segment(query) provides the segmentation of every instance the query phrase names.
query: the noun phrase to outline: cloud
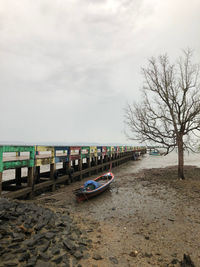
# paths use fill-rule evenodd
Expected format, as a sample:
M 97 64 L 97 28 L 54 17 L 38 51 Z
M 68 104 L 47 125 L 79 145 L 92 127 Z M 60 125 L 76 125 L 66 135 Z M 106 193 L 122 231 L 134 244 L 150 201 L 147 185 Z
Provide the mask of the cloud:
M 195 48 L 196 54 L 200 56 L 199 21 L 200 2 L 196 0 L 188 2 L 177 0 L 162 1 L 158 0 L 60 0 L 23 0 L 19 1 L 9 0 L 1 0 L 0 12 L 0 96 L 2 100 L 0 107 L 0 124 L 3 129 L 0 134 L 0 140 L 37 141 L 52 141 L 67 140 L 71 141 L 110 142 L 127 142 L 123 134 L 123 107 L 127 101 L 140 97 L 139 90 L 142 84 L 140 69 L 145 64 L 148 57 L 157 55 L 167 51 L 173 59 L 180 54 L 180 49 L 187 47 Z M 102 136 L 100 129 L 105 128 L 109 129 L 106 136 Z M 39 132 L 35 125 L 39 125 Z M 58 134 L 57 127 L 61 129 Z M 55 126 L 52 121 L 56 122 Z

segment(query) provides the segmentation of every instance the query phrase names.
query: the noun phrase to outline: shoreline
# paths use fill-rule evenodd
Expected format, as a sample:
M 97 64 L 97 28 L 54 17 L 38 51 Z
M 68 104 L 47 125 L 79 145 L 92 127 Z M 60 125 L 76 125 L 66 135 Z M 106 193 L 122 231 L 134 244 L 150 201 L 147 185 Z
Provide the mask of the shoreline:
M 80 203 L 76 203 L 72 191 L 84 182 L 87 178 L 81 181 L 61 188 L 54 192 L 47 192 L 26 203 L 35 204 L 47 209 L 49 209 L 56 213 L 67 214 L 72 218 L 74 223 L 91 243 L 84 255 L 69 266 L 90 267 L 96 266 L 101 267 L 123 266 L 126 267 L 147 267 L 154 266 L 167 267 L 180 266 L 184 254 L 189 255 L 196 266 L 200 266 L 200 239 L 199 235 L 200 229 L 200 168 L 193 166 L 185 166 L 186 176 L 185 180 L 178 179 L 177 174 L 177 166 L 171 166 L 164 168 L 151 168 L 149 169 L 135 168 L 136 165 L 141 165 L 143 160 L 135 162 L 129 162 L 112 170 L 115 175 L 115 181 L 109 190 L 91 200 Z M 55 266 L 65 266 L 62 261 Z
M 182 181 L 177 178 L 177 166 L 172 166 L 164 168 L 158 168 L 144 169 L 134 173 L 127 173 L 127 169 L 131 163 L 127 163 L 126 166 L 114 170 L 118 178 L 109 191 L 93 199 L 79 204 L 75 203 L 72 194 L 65 188 L 61 189 L 57 194 L 50 194 L 54 198 L 54 203 L 46 203 L 45 205 L 56 208 L 67 209 L 75 219 L 80 228 L 82 228 L 88 233 L 88 238 L 92 240 L 93 248 L 89 251 L 90 257 L 86 260 L 80 260 L 81 266 L 114 266 L 114 265 L 135 267 L 146 266 L 158 266 L 162 267 L 169 266 L 179 266 L 184 254 L 190 255 L 196 266 L 200 266 L 200 245 L 198 234 L 200 230 L 200 208 L 199 206 L 200 194 L 199 186 L 200 168 L 192 166 L 185 166 L 188 178 Z

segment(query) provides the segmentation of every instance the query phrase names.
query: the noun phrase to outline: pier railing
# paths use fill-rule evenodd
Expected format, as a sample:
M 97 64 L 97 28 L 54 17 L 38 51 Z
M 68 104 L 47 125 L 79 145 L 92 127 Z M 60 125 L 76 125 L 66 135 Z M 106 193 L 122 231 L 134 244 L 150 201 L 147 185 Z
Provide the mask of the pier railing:
M 49 188 L 55 190 L 57 184 L 62 183 L 67 183 L 82 179 L 85 176 L 89 176 L 100 171 L 104 171 L 109 169 L 111 164 L 114 167 L 126 162 L 131 159 L 136 159 L 141 154 L 146 153 L 146 147 L 116 146 L 46 146 L 0 146 L 0 196 L 14 198 L 25 196 L 32 196 L 34 192 L 39 191 L 45 188 Z M 14 176 L 13 178 L 13 171 L 9 174 L 10 170 L 14 170 Z

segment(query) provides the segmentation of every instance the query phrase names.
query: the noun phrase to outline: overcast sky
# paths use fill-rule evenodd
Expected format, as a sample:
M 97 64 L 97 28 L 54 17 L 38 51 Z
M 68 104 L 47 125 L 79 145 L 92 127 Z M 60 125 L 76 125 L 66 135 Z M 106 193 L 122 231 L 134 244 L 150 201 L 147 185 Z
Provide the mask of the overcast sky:
M 0 130 L 0 141 L 34 143 L 43 142 L 68 143 L 77 142 L 100 143 L 129 143 L 123 133 L 124 127 L 123 121 L 124 113 L 123 109 L 127 102 L 140 99 L 140 90 L 143 80 L 141 73 L 141 67 L 146 66 L 148 58 L 167 52 L 172 60 L 178 57 L 181 53 L 181 49 L 190 48 L 194 49 L 196 59 L 200 62 L 200 0 L 194 0 L 35 0 L 0 0 Z

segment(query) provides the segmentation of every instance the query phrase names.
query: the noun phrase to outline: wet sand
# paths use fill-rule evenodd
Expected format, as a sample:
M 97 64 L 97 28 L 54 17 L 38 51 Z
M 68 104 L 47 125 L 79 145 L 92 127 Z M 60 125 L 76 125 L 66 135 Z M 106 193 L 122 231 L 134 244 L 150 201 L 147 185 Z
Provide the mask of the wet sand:
M 90 200 L 77 204 L 72 193 L 73 189 L 79 187 L 83 182 L 77 182 L 65 187 L 61 188 L 54 193 L 47 193 L 36 198 L 34 202 L 39 203 L 56 210 L 69 211 L 79 226 L 86 231 L 88 236 L 93 242 L 92 248 L 88 253 L 88 257 L 80 260 L 80 265 L 89 267 L 128 266 L 134 267 L 149 266 L 180 266 L 180 262 L 183 258 L 183 254 L 189 254 L 196 266 L 200 266 L 200 169 L 195 166 L 186 166 L 186 180 L 183 181 L 177 178 L 177 167 L 170 166 L 176 164 L 176 153 L 166 157 L 154 157 L 146 155 L 138 161 L 132 161 L 113 169 L 115 176 L 115 181 L 109 190 L 98 196 Z M 186 164 L 198 165 L 200 156 L 194 155 L 195 156 L 186 158 Z

